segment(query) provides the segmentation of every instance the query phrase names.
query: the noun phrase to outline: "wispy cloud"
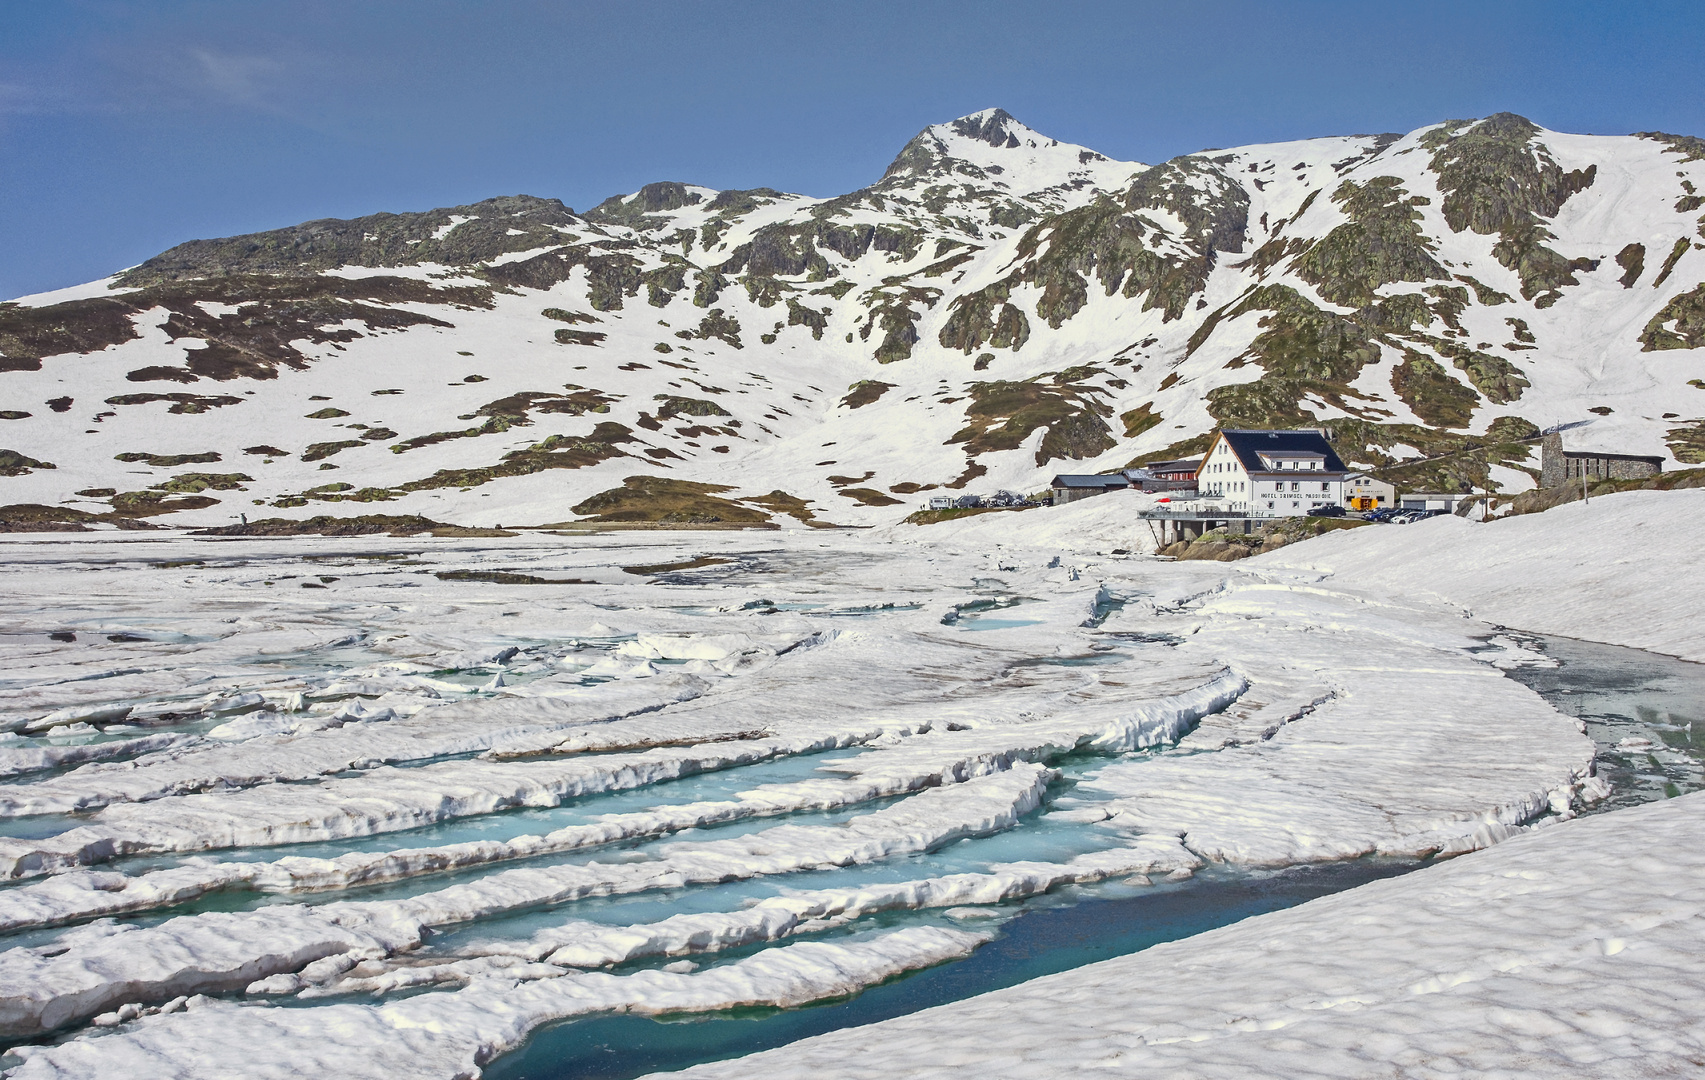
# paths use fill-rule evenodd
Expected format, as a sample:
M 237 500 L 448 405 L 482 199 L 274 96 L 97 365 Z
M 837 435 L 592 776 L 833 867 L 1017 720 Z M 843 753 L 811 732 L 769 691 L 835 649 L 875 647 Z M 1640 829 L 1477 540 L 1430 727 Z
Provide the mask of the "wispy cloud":
M 187 54 L 193 62 L 185 72 L 190 89 L 196 87 L 226 102 L 274 111 L 280 108 L 279 91 L 288 89 L 290 69 L 282 60 L 267 56 L 219 52 L 208 48 L 191 48 Z
M 31 70 L 16 67 L 0 75 L 0 117 L 225 109 L 251 110 L 289 118 L 297 111 L 305 89 L 312 86 L 322 65 L 305 56 L 289 62 L 276 57 L 199 47 L 170 46 L 156 49 L 99 49 Z

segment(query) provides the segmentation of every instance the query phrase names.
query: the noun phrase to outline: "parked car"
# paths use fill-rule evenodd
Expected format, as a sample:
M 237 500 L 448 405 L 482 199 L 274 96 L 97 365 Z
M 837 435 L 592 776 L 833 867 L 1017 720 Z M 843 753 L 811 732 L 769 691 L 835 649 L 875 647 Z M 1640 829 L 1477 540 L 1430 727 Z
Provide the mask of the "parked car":
M 1333 518 L 1346 517 L 1347 511 L 1343 506 L 1335 505 L 1322 505 L 1313 507 L 1308 512 L 1308 516 L 1314 517 Z
M 1444 510 L 1415 509 L 1399 510 L 1390 520 L 1395 523 L 1406 524 L 1424 520 L 1445 514 Z

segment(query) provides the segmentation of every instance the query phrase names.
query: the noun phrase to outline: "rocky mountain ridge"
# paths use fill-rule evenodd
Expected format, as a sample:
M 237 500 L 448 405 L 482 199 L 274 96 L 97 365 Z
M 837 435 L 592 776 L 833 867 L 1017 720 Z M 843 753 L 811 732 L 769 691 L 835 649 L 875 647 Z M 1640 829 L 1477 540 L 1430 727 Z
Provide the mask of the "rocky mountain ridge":
M 378 512 L 479 525 L 567 522 L 873 523 L 896 518 L 930 491 L 1036 490 L 1056 471 L 1093 471 L 1198 451 L 1214 426 L 1325 426 L 1346 459 L 1409 488 L 1531 488 L 1540 428 L 1590 418 L 1570 439 L 1606 448 L 1705 462 L 1705 175 L 1705 141 L 1672 135 L 1582 136 L 1550 132 L 1510 113 L 1417 130 L 1210 151 L 1145 166 L 1047 138 L 995 109 L 921 131 L 872 186 L 832 199 L 661 181 L 578 214 L 554 200 L 519 195 L 422 213 L 380 214 L 183 244 L 105 281 L 0 306 L 0 448 L 1 519 L 36 522 L 226 524 L 239 517 Z

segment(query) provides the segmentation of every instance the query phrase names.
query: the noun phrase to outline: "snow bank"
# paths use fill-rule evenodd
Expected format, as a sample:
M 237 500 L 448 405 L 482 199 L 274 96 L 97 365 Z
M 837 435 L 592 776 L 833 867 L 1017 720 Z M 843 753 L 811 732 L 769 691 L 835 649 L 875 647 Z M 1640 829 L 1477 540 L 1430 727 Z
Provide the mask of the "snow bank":
M 1705 634 L 1700 633 L 1700 617 L 1705 611 L 1705 561 L 1700 558 L 1699 537 L 1705 533 L 1705 489 L 1669 491 L 1635 491 L 1559 506 L 1544 512 L 1477 523 L 1447 516 L 1416 524 L 1341 531 L 1249 560 L 1247 570 L 1287 569 L 1332 575 L 1334 584 L 1367 592 L 1440 600 L 1487 621 L 1521 629 L 1645 649 L 1705 663 Z
M 1056 507 L 1041 507 L 1020 511 L 996 511 L 922 526 L 899 524 L 880 531 L 884 535 L 905 544 L 991 545 L 997 547 L 1035 548 L 1074 551 L 1153 551 L 1157 544 L 1148 524 L 1137 515 L 1155 506 L 1159 497 L 1131 489 L 1123 489 Z

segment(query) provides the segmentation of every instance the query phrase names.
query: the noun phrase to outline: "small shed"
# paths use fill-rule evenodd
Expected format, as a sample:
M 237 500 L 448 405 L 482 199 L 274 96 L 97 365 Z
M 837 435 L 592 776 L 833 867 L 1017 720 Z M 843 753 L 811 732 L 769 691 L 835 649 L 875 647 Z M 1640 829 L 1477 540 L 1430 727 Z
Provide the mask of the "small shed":
M 1083 475 L 1065 474 L 1054 476 L 1051 485 L 1054 506 L 1061 505 L 1102 494 L 1111 490 L 1125 489 L 1132 485 L 1123 473 L 1103 475 Z
M 1363 473 L 1349 473 L 1344 476 L 1342 505 L 1351 510 L 1364 511 L 1390 508 L 1397 505 L 1396 489 L 1390 484 Z
M 1436 492 L 1403 493 L 1400 500 L 1401 509 L 1432 510 L 1455 514 L 1463 503 L 1471 502 L 1484 498 L 1484 496 L 1465 492 L 1440 493 Z

